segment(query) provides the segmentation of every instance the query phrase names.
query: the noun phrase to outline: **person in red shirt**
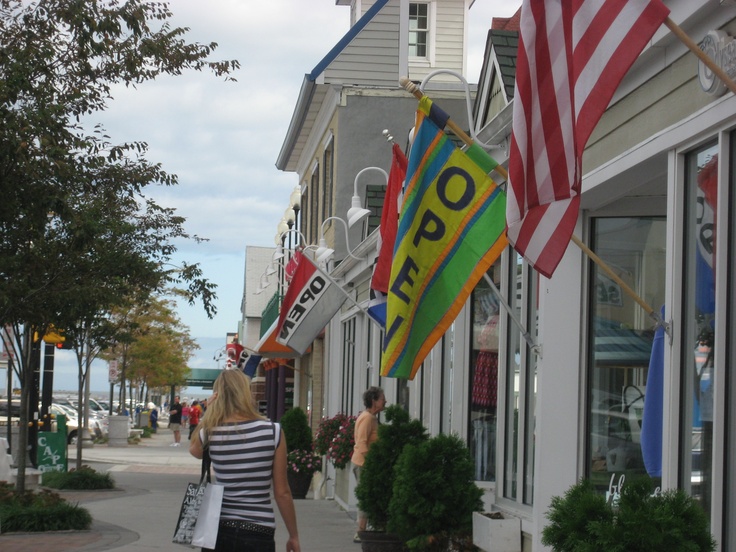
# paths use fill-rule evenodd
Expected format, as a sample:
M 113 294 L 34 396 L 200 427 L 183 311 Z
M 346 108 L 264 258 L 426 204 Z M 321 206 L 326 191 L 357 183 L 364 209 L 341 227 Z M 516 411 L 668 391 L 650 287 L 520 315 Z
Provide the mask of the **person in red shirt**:
M 197 399 L 192 404 L 189 414 L 189 434 L 188 439 L 191 440 L 191 437 L 199 422 L 202 414 L 202 410 Z

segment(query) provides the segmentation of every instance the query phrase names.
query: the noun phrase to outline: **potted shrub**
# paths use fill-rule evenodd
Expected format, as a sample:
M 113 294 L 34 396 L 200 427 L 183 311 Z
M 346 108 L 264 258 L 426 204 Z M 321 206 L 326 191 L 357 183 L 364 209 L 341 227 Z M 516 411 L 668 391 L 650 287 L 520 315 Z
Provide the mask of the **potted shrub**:
M 288 451 L 299 449 L 312 451 L 313 447 L 313 438 L 306 414 L 300 407 L 294 407 L 284 413 L 281 418 L 280 422 L 286 439 Z
M 473 512 L 482 511 L 482 490 L 474 484 L 474 466 L 467 446 L 458 436 L 441 434 L 419 443 L 407 445 L 400 456 L 394 471 L 393 493 L 390 500 L 387 529 L 403 538 L 410 550 L 436 551 L 455 550 L 475 550 L 472 541 L 472 526 Z
M 715 542 L 709 530 L 708 520 L 700 505 L 683 490 L 655 491 L 654 482 L 649 478 L 644 477 L 622 486 L 616 499 L 608 500 L 598 492 L 589 480 L 583 480 L 569 489 L 563 497 L 553 497 L 547 516 L 551 523 L 543 529 L 542 543 L 553 548 L 556 552 L 583 551 L 670 552 L 685 551 L 710 552 L 715 549 Z
M 307 468 L 308 465 L 316 466 L 316 456 L 313 449 L 313 436 L 305 413 L 300 407 L 295 407 L 284 413 L 280 422 L 286 439 L 287 449 L 287 475 L 293 498 L 305 498 L 310 486 L 315 469 Z M 319 464 L 321 470 L 321 458 Z
M 287 475 L 293 498 L 298 499 L 306 498 L 314 473 L 321 470 L 322 466 L 322 458 L 311 450 L 295 449 L 287 453 Z
M 366 456 L 359 483 L 355 490 L 359 508 L 366 514 L 371 531 L 359 532 L 364 552 L 375 551 L 376 541 L 388 540 L 394 548 L 400 550 L 404 547 L 400 538 L 385 534 L 389 516 L 389 505 L 393 491 L 394 475 L 394 468 L 405 446 L 411 444 L 416 444 L 428 440 L 427 431 L 419 420 L 410 420 L 409 414 L 398 405 L 393 405 L 386 408 L 384 412 L 386 422 L 378 427 L 378 440 L 372 444 Z

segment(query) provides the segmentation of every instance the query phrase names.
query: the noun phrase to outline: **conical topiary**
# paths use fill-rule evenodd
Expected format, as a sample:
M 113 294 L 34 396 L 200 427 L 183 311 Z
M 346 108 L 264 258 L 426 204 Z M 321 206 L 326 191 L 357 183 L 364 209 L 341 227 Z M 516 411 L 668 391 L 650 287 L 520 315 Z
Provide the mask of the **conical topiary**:
M 287 447 L 287 452 L 298 450 L 312 451 L 313 437 L 305 412 L 299 407 L 294 407 L 283 414 L 280 422 L 286 439 Z

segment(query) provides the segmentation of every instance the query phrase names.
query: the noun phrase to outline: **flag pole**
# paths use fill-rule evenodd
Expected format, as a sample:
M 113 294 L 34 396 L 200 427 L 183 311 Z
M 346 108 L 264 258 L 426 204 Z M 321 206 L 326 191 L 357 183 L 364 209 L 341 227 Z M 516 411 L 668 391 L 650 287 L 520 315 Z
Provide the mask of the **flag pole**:
M 653 319 L 656 325 L 664 327 L 665 331 L 670 335 L 670 328 L 669 324 L 663 321 L 659 313 L 649 305 L 627 284 L 597 255 L 578 238 L 573 234 L 570 239 L 574 243 L 610 277 L 628 295 L 638 304 L 642 307 L 647 314 Z M 460 128 L 455 122 L 448 118 L 446 126 L 453 132 L 468 146 L 472 146 L 474 142 L 471 137 Z M 424 96 L 423 92 L 411 81 L 406 77 L 402 76 L 399 80 L 400 85 L 406 90 L 411 93 L 419 100 Z M 508 173 L 503 166 L 498 165 L 493 169 L 505 179 L 508 180 Z
M 315 268 L 319 272 L 333 285 L 335 285 L 349 301 L 371 320 L 375 324 L 379 327 L 380 326 L 372 317 L 368 315 L 367 311 L 360 305 L 354 297 L 349 293 L 333 278 L 324 270 L 313 260 L 305 255 L 308 260 Z
M 541 350 L 541 345 L 535 343 L 533 338 L 529 332 L 525 329 L 520 321 L 493 281 L 487 273 L 484 273 L 484 278 L 487 283 L 507 312 L 507 313 L 515 324 L 532 351 L 536 352 L 540 358 L 542 357 Z

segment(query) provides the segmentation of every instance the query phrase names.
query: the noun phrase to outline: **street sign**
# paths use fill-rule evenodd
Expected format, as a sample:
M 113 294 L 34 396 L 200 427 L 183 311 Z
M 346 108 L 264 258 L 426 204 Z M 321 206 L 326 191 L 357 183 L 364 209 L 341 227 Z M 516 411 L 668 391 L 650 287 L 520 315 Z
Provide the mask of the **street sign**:
M 109 383 L 115 383 L 119 377 L 118 362 L 117 360 L 110 360 L 109 363 L 109 376 L 108 374 Z

